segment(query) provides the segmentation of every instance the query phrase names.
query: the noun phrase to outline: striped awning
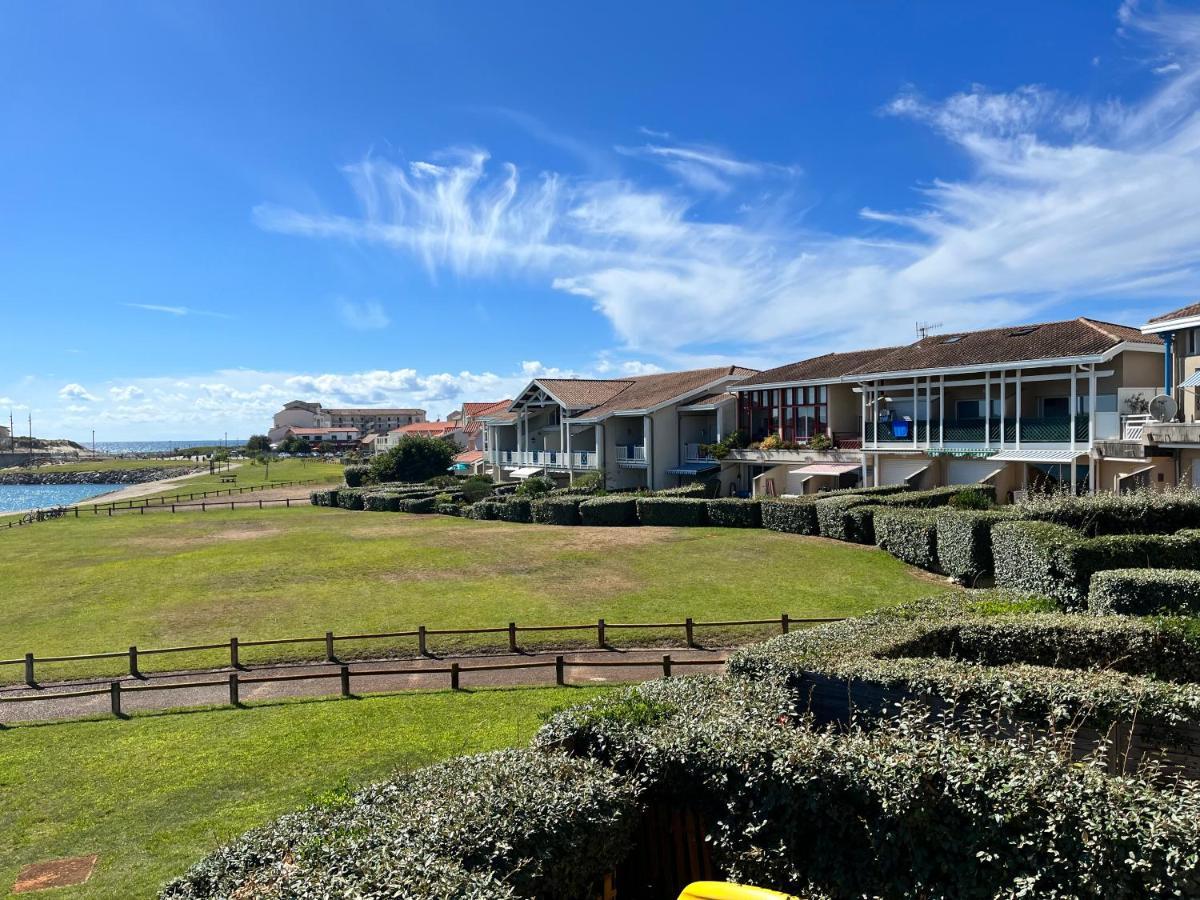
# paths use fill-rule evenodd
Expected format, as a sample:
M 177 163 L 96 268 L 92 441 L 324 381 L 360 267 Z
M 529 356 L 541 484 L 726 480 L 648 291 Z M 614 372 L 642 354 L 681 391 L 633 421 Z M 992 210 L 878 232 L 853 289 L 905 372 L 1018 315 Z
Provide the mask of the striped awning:
M 1200 385 L 1200 369 L 1199 369 L 1179 384 L 1179 388 L 1195 387 Z
M 512 478 L 522 480 L 542 472 L 544 470 L 540 467 L 522 467 L 513 470 L 509 473 Z
M 862 465 L 858 463 L 815 463 L 796 469 L 790 470 L 789 474 L 810 476 L 819 475 L 836 476 L 860 470 Z
M 1052 464 L 1067 464 L 1079 457 L 1087 454 L 1087 450 L 1038 449 L 1020 450 L 1014 449 L 1000 452 L 988 457 L 988 461 L 1003 462 L 1022 462 Z
M 668 474 L 688 476 L 694 476 L 715 469 L 719 468 L 719 464 L 715 462 L 697 462 L 683 464 L 667 470 Z

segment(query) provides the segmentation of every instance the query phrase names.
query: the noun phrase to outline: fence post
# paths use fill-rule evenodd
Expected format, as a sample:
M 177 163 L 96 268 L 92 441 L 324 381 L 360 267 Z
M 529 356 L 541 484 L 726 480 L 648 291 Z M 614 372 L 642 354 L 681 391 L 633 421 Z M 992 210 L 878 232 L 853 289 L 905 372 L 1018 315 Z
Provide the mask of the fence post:
M 599 619 L 597 625 L 598 645 L 600 649 L 605 649 L 607 645 L 606 642 L 606 627 L 604 619 Z
M 508 625 L 508 634 L 509 648 L 510 652 L 514 653 L 518 652 L 517 637 L 517 627 L 515 622 L 510 622 Z
M 202 501 L 201 505 L 202 509 L 202 513 L 206 511 L 206 502 Z
M 327 631 L 325 634 L 325 639 L 326 655 L 327 661 L 332 662 L 336 661 L 334 646 L 334 635 L 332 631 Z
M 231 672 L 229 675 L 229 701 L 231 706 L 236 707 L 240 706 L 239 689 L 239 677 L 237 672 Z
M 451 684 L 452 690 L 459 690 L 460 674 L 460 670 L 459 663 L 455 662 L 451 664 Z
M 341 696 L 347 698 L 351 696 L 350 679 L 350 669 L 348 665 L 344 664 L 340 667 L 340 674 Z
M 130 646 L 128 651 L 129 663 L 129 673 L 132 677 L 139 678 L 143 677 L 138 668 L 138 650 L 136 646 Z
M 556 684 L 561 686 L 565 684 L 565 657 L 559 654 L 555 659 L 555 668 Z
M 781 615 L 781 632 L 785 634 L 789 633 L 790 623 L 789 615 L 786 612 Z
M 420 656 L 427 656 L 426 631 L 426 626 L 422 625 L 418 625 L 418 651 Z
M 686 647 L 691 648 L 695 647 L 694 638 L 694 623 L 693 618 L 689 617 L 685 619 Z
M 240 669 L 239 650 L 239 639 L 235 636 L 230 638 L 230 666 L 235 669 Z
M 290 498 L 285 498 L 285 504 L 286 508 L 290 508 Z
M 665 654 L 662 658 L 663 678 L 670 678 L 672 675 L 672 662 L 670 654 Z
M 36 682 L 34 674 L 34 653 L 26 653 L 24 665 L 25 677 L 26 684 L 32 687 L 36 687 Z
M 110 693 L 111 711 L 114 716 L 119 718 L 122 717 L 121 700 L 121 687 L 120 682 L 113 681 L 110 685 Z

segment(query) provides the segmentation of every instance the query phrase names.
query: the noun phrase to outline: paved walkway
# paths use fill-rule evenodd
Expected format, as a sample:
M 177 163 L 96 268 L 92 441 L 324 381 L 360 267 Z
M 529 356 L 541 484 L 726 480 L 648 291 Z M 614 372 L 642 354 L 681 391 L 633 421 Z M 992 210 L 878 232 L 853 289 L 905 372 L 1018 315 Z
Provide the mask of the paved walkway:
M 663 676 L 663 656 L 670 654 L 674 675 L 719 672 L 729 650 L 656 648 L 631 650 L 577 650 L 430 658 L 349 661 L 352 694 L 450 688 L 452 679 L 446 669 L 458 662 L 460 689 L 497 686 L 554 685 L 556 677 L 555 656 L 564 656 L 566 684 L 645 681 Z M 0 723 L 47 721 L 111 714 L 110 679 L 46 684 L 35 690 L 19 684 L 0 688 L 0 698 L 38 697 L 29 702 L 0 702 Z M 141 678 L 122 677 L 121 706 L 124 713 L 229 703 L 229 668 L 216 670 L 158 673 Z M 286 698 L 327 696 L 340 694 L 340 665 L 323 662 L 260 666 L 239 671 L 239 700 L 247 702 Z M 97 696 L 56 698 L 56 694 L 99 688 L 105 692 Z M 220 683 L 165 690 L 141 690 L 156 685 L 216 682 Z M 540 668 L 483 668 L 539 662 Z M 246 682 L 269 677 L 286 677 L 291 680 L 251 683 Z M 397 669 L 418 670 L 409 674 L 388 674 Z

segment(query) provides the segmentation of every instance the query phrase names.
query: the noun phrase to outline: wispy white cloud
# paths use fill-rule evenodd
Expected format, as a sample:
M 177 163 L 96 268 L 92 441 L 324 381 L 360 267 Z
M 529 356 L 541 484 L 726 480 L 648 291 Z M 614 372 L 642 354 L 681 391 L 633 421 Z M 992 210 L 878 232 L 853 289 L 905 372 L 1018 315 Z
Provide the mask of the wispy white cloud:
M 796 358 L 809 350 L 893 343 L 897 326 L 931 318 L 955 329 L 1050 316 L 1058 305 L 1083 296 L 1100 313 L 1105 305 L 1147 309 L 1200 291 L 1200 16 L 1127 3 L 1119 16 L 1124 41 L 1138 43 L 1150 69 L 1168 59 L 1180 69 L 1163 72 L 1156 88 L 1144 97 L 1093 103 L 1035 84 L 998 92 L 982 87 L 931 100 L 914 88 L 903 89 L 883 112 L 936 132 L 967 160 L 967 176 L 932 180 L 915 190 L 911 209 L 864 208 L 858 232 L 834 234 L 802 227 L 800 211 L 727 203 L 739 212 L 721 217 L 706 200 L 716 192 L 758 191 L 761 177 L 795 173 L 661 135 L 629 153 L 679 170 L 681 185 L 667 189 L 628 177 L 597 179 L 546 172 L 530 178 L 510 163 L 492 164 L 484 149 L 459 150 L 405 166 L 372 156 L 345 170 L 362 211 L 354 216 L 263 206 L 254 212 L 261 227 L 283 233 L 381 244 L 416 257 L 436 276 L 443 268 L 479 277 L 524 272 L 591 303 L 605 316 L 628 351 L 671 359 L 709 354 L 715 348 Z
M 377 301 L 356 302 L 340 298 L 337 302 L 338 314 L 343 323 L 348 327 L 355 330 L 377 330 L 385 328 L 390 324 L 390 320 L 382 305 Z
M 123 305 L 132 308 L 141 309 L 147 311 L 162 313 L 178 317 L 197 316 L 230 319 L 235 318 L 228 314 L 212 311 L 200 310 L 185 306 L 137 303 L 124 303 Z
M 144 391 L 135 385 L 118 386 L 109 387 L 108 393 L 114 400 L 120 403 L 127 403 L 140 398 L 144 396 Z
M 58 390 L 58 396 L 64 400 L 78 402 L 86 402 L 93 403 L 97 401 L 97 398 L 89 392 L 81 385 L 77 383 L 70 383 L 65 385 Z

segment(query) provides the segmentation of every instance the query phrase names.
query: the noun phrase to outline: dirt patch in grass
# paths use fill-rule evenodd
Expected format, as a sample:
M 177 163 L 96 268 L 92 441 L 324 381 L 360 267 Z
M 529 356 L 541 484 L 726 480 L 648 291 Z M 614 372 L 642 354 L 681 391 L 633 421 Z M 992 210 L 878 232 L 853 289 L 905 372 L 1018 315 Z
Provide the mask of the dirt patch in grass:
M 282 533 L 282 529 L 270 526 L 232 528 L 204 534 L 177 534 L 162 533 L 136 538 L 127 538 L 123 542 L 131 546 L 166 552 L 186 550 L 216 544 L 253 540 L 272 537 Z

